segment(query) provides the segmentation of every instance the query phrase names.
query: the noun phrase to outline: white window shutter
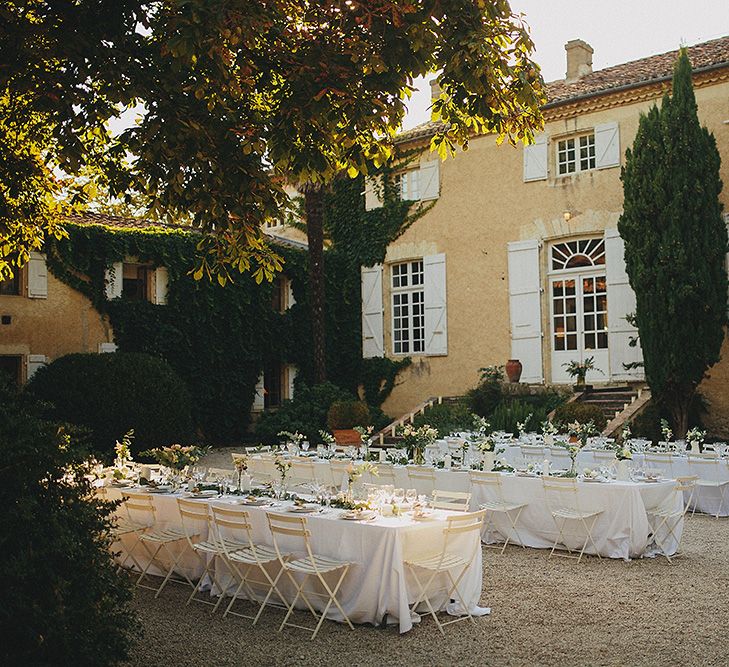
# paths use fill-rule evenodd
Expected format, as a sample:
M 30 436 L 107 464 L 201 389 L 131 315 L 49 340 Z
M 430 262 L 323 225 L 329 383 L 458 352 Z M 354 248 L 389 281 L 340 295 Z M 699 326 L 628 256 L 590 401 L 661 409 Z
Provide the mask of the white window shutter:
M 447 302 L 446 279 L 446 257 L 444 253 L 424 257 L 423 261 L 424 267 L 425 334 L 425 354 L 444 356 L 448 354 L 447 333 Z
M 608 313 L 608 339 L 610 362 L 610 380 L 641 380 L 645 378 L 642 368 L 626 370 L 622 364 L 642 361 L 642 353 L 639 342 L 634 348 L 629 345 L 630 340 L 638 336 L 638 330 L 626 320 L 626 316 L 635 313 L 636 303 L 635 295 L 629 283 L 629 279 L 625 269 L 624 252 L 624 242 L 615 228 L 605 230 L 605 251 Z
M 44 254 L 36 252 L 31 252 L 27 270 L 28 280 L 27 293 L 29 298 L 39 298 L 46 299 L 48 295 L 48 283 L 46 262 Z
M 298 368 L 294 365 L 290 364 L 286 366 L 287 384 L 287 395 L 284 397 L 291 400 L 294 398 L 294 383 L 298 373 Z
M 154 290 L 155 304 L 162 305 L 167 305 L 168 287 L 169 280 L 168 269 L 165 267 L 156 267 L 154 275 L 155 279 Z
M 262 371 L 256 385 L 254 398 L 253 400 L 252 411 L 256 412 L 260 412 L 264 410 L 265 404 L 265 396 L 264 375 Z
M 382 207 L 383 203 L 382 175 L 377 175 L 377 176 L 365 178 L 365 210 L 368 211 Z
M 107 353 L 112 353 L 116 352 L 118 348 L 116 344 L 112 342 L 103 342 L 98 344 L 98 351 L 100 354 Z
M 526 182 L 547 179 L 548 171 L 548 150 L 547 137 L 544 133 L 534 136 L 534 143 L 523 148 L 523 180 Z
M 362 328 L 362 354 L 364 358 L 384 356 L 384 337 L 382 284 L 383 270 L 382 264 L 371 267 L 361 267 Z
M 617 122 L 595 125 L 594 133 L 595 137 L 595 145 L 596 167 L 598 169 L 619 166 L 621 157 L 620 152 L 619 127 Z
M 440 190 L 440 175 L 439 171 L 440 160 L 434 160 L 421 163 L 420 170 L 420 187 L 421 195 L 420 199 L 424 201 L 433 200 L 439 198 Z
M 27 380 L 30 380 L 37 370 L 47 364 L 47 358 L 45 355 L 29 354 L 27 357 Z
M 291 308 L 296 302 L 293 290 L 293 284 L 291 280 L 287 278 L 286 281 L 287 296 L 286 309 Z
M 123 262 L 116 262 L 105 272 L 106 298 L 109 300 L 120 297 L 122 294 L 123 282 Z
M 511 337 L 511 358 L 520 360 L 523 366 L 521 381 L 529 383 L 542 383 L 544 379 L 543 373 L 541 315 L 541 285 L 539 255 L 539 242 L 535 239 L 507 244 L 508 256 L 508 269 Z

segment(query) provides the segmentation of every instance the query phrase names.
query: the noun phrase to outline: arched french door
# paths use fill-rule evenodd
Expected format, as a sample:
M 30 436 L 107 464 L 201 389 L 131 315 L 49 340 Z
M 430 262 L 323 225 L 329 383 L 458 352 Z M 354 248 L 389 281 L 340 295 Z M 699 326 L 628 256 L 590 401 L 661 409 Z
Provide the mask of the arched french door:
M 555 242 L 550 247 L 548 281 L 551 330 L 550 336 L 552 383 L 568 383 L 572 381 L 564 366 L 572 361 L 583 362 L 586 358 L 593 357 L 596 366 L 601 372 L 591 372 L 587 377 L 588 382 L 603 382 L 609 379 L 608 303 L 605 264 L 605 242 L 603 237 Z

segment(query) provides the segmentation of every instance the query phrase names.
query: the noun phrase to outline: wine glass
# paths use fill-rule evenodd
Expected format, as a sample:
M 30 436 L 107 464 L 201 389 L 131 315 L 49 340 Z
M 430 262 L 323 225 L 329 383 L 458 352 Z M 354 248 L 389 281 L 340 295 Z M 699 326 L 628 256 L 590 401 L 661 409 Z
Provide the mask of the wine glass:
M 405 497 L 405 490 L 401 488 L 395 488 L 393 494 L 393 503 L 397 505 L 402 505 L 404 501 Z
M 301 448 L 304 452 L 308 452 L 310 444 L 307 439 L 301 442 Z
M 406 490 L 405 498 L 406 502 L 412 507 L 417 499 L 418 495 L 416 489 L 412 488 Z

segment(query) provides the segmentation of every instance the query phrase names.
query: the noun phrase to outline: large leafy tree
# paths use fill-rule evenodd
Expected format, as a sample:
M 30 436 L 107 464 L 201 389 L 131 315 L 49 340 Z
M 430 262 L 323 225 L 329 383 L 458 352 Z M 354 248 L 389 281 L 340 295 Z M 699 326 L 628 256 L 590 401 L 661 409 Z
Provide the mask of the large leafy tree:
M 692 83 L 690 60 L 682 49 L 675 67 L 671 96 L 664 96 L 660 109 L 656 105 L 640 118 L 638 132 L 632 148 L 628 150 L 622 177 L 624 189 L 624 211 L 617 226 L 625 242 L 625 265 L 637 300 L 635 317 L 643 353 L 646 376 L 655 396 L 670 409 L 677 436 L 683 437 L 687 431 L 689 408 L 698 386 L 708 369 L 719 360 L 727 309 L 727 276 L 724 265 L 727 248 L 727 233 L 719 200 L 722 184 L 719 176 L 720 158 L 713 135 L 699 123 Z
M 505 0 L 330 0 L 321 3 L 308 0 L 169 0 L 160 4 L 138 0 L 78 0 L 74 3 L 45 0 L 14 0 L 0 9 L 1 56 L 0 89 L 25 100 L 28 110 L 42 114 L 55 140 L 43 156 L 70 174 L 91 164 L 103 171 L 114 195 L 136 191 L 148 198 L 153 214 L 188 215 L 203 232 L 197 277 L 216 275 L 222 284 L 237 271 L 252 270 L 258 280 L 269 279 L 282 263 L 266 244 L 260 223 L 283 214 L 290 207 L 283 185 L 292 182 L 304 191 L 310 254 L 314 352 L 319 380 L 324 377 L 322 206 L 323 190 L 340 174 L 358 175 L 386 162 L 392 156 L 392 140 L 402 121 L 414 77 L 438 70 L 443 94 L 432 111 L 445 122 L 431 144 L 445 157 L 478 133 L 493 132 L 503 139 L 528 141 L 542 121 L 539 107 L 543 100 L 539 70 L 530 58 L 533 47 L 526 28 Z M 142 121 L 111 142 L 104 121 L 135 104 L 143 109 Z M 106 144 L 105 165 L 96 159 L 98 144 Z

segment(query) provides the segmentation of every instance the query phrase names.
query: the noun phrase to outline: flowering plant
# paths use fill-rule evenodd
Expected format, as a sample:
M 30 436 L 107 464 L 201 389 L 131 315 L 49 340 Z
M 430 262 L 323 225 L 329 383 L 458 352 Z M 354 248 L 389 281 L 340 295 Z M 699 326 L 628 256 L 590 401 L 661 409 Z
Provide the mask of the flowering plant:
M 480 451 L 487 452 L 494 451 L 495 447 L 494 440 L 488 434 L 490 430 L 490 424 L 485 418 L 472 414 L 473 423 L 476 430 L 467 436 L 468 442 Z
M 706 431 L 701 431 L 698 427 L 694 427 L 686 433 L 686 440 L 689 442 L 696 442 L 702 445 L 706 436 Z
M 353 430 L 360 434 L 360 439 L 363 444 L 368 442 L 371 438 L 373 433 L 373 426 L 369 425 L 371 426 L 365 427 L 359 426 L 355 426 Z
M 319 434 L 324 444 L 331 447 L 335 445 L 336 441 L 333 435 L 328 432 L 324 430 L 319 430 Z
M 182 471 L 187 467 L 196 464 L 207 452 L 210 448 L 203 448 L 196 446 L 183 446 L 179 444 L 175 444 L 168 446 L 160 447 L 145 451 L 141 455 L 153 457 L 159 464 L 178 471 Z
M 585 446 L 589 437 L 597 433 L 597 430 L 593 421 L 592 420 L 584 424 L 577 421 L 568 424 L 568 431 L 571 436 L 576 436 L 580 444 L 580 448 Z
M 378 476 L 378 468 L 372 462 L 363 462 L 356 465 L 352 463 L 347 467 L 348 485 L 350 489 L 357 480 L 364 474 L 369 472 L 371 475 Z
M 617 447 L 615 455 L 616 459 L 620 461 L 625 460 L 632 460 L 632 453 L 629 447 L 624 445 L 621 447 Z
M 625 443 L 631 438 L 632 434 L 631 430 L 629 425 L 626 424 L 623 428 L 621 432 L 621 440 L 624 444 Z
M 544 436 L 551 436 L 555 435 L 559 432 L 557 428 L 554 423 L 548 420 L 541 422 L 541 431 Z
M 297 431 L 293 433 L 283 430 L 285 431 L 278 432 L 278 436 L 283 439 L 287 442 L 296 445 L 298 448 L 301 444 L 301 443 L 305 438 L 305 436 Z
M 122 437 L 121 442 L 116 440 L 115 447 L 115 453 L 116 455 L 115 464 L 117 468 L 125 467 L 127 463 L 132 461 L 131 449 L 131 445 L 134 435 L 134 430 L 131 429 Z
M 663 436 L 665 442 L 670 442 L 673 436 L 673 433 L 671 429 L 667 420 L 662 418 L 660 422 L 661 426 L 661 432 Z

